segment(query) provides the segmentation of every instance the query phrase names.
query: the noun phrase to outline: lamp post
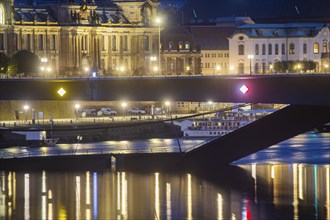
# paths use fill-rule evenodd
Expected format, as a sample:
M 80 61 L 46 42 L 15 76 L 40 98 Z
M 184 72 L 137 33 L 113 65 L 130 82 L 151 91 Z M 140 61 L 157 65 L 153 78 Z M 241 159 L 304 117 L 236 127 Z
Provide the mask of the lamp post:
M 324 64 L 324 72 L 326 73 L 328 71 L 329 65 L 328 64 Z
M 167 112 L 170 118 L 171 116 L 170 107 L 170 103 L 171 102 L 167 101 L 166 100 L 165 105 L 167 108 Z
M 78 120 L 78 115 L 80 107 L 80 104 L 75 104 L 74 108 L 75 107 L 76 120 Z
M 125 109 L 127 105 L 126 101 L 125 103 L 124 101 L 121 105 L 123 109 L 123 117 L 125 117 Z
M 219 74 L 220 76 L 220 72 L 221 68 L 219 65 L 216 65 L 215 70 L 216 75 Z
M 28 105 L 24 105 L 23 108 L 25 112 L 25 122 L 27 122 L 27 112 L 29 108 L 29 106 Z
M 46 71 L 45 70 L 49 71 L 48 70 L 48 68 L 46 67 L 48 60 L 46 57 L 42 57 L 41 60 L 42 65 L 41 66 L 40 68 L 41 70 L 44 74 L 44 78 L 46 78 Z
M 250 76 L 252 73 L 252 60 L 254 57 L 255 56 L 250 54 L 249 53 L 248 58 L 250 61 Z
M 157 17 L 155 21 L 158 26 L 158 46 L 159 44 L 158 53 L 158 66 L 160 74 L 161 74 L 161 58 L 160 56 L 161 52 L 161 48 L 160 33 L 160 26 L 162 22 L 162 19 L 159 17 Z

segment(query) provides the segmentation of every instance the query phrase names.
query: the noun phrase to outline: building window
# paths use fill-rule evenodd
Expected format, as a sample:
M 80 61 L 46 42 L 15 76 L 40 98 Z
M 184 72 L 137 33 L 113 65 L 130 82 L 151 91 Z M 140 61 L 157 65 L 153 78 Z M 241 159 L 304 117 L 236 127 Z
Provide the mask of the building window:
M 238 68 L 238 74 L 244 74 L 244 63 L 239 63 Z
M 169 46 L 167 47 L 169 47 L 169 51 L 171 51 L 173 46 L 173 42 L 171 42 L 173 41 L 169 42 Z
M 238 55 L 244 55 L 244 45 L 240 44 L 242 45 L 238 45 Z
M 259 70 L 260 72 L 259 67 L 259 63 L 257 61 L 255 64 L 255 73 L 258 74 L 259 74 Z
M 284 55 L 285 55 L 285 44 L 283 43 L 281 47 L 282 47 L 281 50 L 281 54 Z
M 4 50 L 4 34 L 2 33 L 0 33 L 0 50 Z M 1 7 L 0 9 L 1 11 Z
M 323 53 L 327 53 L 327 42 L 325 42 L 327 41 L 323 42 L 323 47 L 322 51 Z
M 259 55 L 259 44 L 256 44 L 255 47 L 255 55 Z
M 318 54 L 319 52 L 319 44 L 318 43 L 314 43 L 313 46 L 313 50 L 314 54 Z
M 307 54 L 307 44 L 305 42 L 303 45 L 303 54 Z
M 124 36 L 120 36 L 120 49 L 123 51 L 127 51 L 128 47 L 127 46 L 127 36 L 126 35 Z
M 116 51 L 117 50 L 116 43 L 116 36 L 112 36 L 112 41 L 111 39 L 112 43 L 111 41 L 112 45 L 112 51 Z
M 264 60 L 262 63 L 262 74 L 265 74 L 266 72 L 266 63 Z
M 262 55 L 266 55 L 266 45 L 264 44 L 262 44 Z
M 185 48 L 186 50 L 190 50 L 190 43 L 189 42 L 185 42 Z
M 275 44 L 275 55 L 278 55 L 279 53 L 279 45 L 277 44 Z
M 149 36 L 144 36 L 144 51 L 149 51 Z
M 38 50 L 43 50 L 44 48 L 44 39 L 43 35 L 39 34 L 38 37 Z
M 272 55 L 272 44 L 269 44 L 268 47 L 268 54 L 271 55 Z
M 289 54 L 295 54 L 295 44 L 294 43 L 290 43 L 289 46 Z
M 179 42 L 178 49 L 181 50 L 183 49 L 183 43 L 181 42 Z
M 50 40 L 50 50 L 56 50 L 56 35 L 51 35 Z
M 16 43 L 16 50 L 19 50 L 20 49 L 19 44 L 20 43 L 19 40 L 19 36 L 16 32 L 14 35 L 14 40 Z

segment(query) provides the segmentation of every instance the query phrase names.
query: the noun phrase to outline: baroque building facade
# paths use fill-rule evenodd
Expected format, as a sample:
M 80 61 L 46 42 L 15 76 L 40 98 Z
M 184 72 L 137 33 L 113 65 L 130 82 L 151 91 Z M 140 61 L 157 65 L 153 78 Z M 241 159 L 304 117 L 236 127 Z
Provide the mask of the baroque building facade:
M 147 75 L 152 74 L 146 67 L 146 62 L 150 62 L 150 56 L 159 56 L 159 30 L 154 21 L 158 14 L 158 8 L 159 2 L 155 0 L 140 0 L 124 1 L 120 0 L 106 1 L 83 1 L 78 3 L 73 0 L 62 3 L 61 1 L 56 2 L 46 1 L 46 3 L 17 4 L 12 0 L 1 0 L 0 5 L 0 51 L 8 56 L 12 56 L 19 51 L 27 50 L 37 55 L 43 63 L 51 69 L 50 75 L 57 76 L 85 76 L 93 72 L 102 75 Z
M 329 72 L 330 58 L 330 24 L 305 22 L 299 23 L 267 24 L 248 24 L 237 27 L 235 32 L 229 39 L 229 46 L 230 54 L 229 65 L 233 67 L 238 74 L 257 74 L 274 73 L 273 66 L 276 62 L 285 61 L 312 61 L 316 63 L 316 69 L 311 71 L 320 73 Z M 294 72 L 302 72 L 298 64 Z

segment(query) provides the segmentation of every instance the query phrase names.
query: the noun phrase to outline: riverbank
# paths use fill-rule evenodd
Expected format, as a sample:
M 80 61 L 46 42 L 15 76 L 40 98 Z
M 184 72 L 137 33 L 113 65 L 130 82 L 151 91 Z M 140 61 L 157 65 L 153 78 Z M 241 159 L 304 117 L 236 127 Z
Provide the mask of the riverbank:
M 52 138 L 59 138 L 59 143 L 76 143 L 78 135 L 83 138 L 79 141 L 82 143 L 98 142 L 110 140 L 128 140 L 139 139 L 162 138 L 172 138 L 177 136 L 181 136 L 180 127 L 169 123 L 165 123 L 162 121 L 135 121 L 131 122 L 114 122 L 106 124 L 102 123 L 84 124 L 54 125 L 55 126 L 48 125 L 23 127 L 12 129 L 4 129 L 0 130 L 0 148 L 15 146 L 28 146 L 29 144 L 25 139 L 24 135 L 13 133 L 14 130 L 34 128 L 40 130 L 45 130 L 47 139 Z

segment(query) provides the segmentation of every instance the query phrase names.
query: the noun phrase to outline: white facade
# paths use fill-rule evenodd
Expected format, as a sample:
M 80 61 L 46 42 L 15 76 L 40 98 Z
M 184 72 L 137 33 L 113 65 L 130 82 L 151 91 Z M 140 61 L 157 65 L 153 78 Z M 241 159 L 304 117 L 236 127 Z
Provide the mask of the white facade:
M 321 59 L 324 58 L 329 57 L 330 49 L 330 24 L 325 25 L 318 23 L 290 23 L 286 24 L 252 24 L 239 27 L 235 33 L 229 39 L 229 50 L 230 52 L 229 65 L 237 74 L 260 74 L 273 72 L 273 64 L 278 61 L 296 61 L 311 60 L 317 63 L 316 72 L 326 72 L 329 65 L 327 60 L 325 61 Z

